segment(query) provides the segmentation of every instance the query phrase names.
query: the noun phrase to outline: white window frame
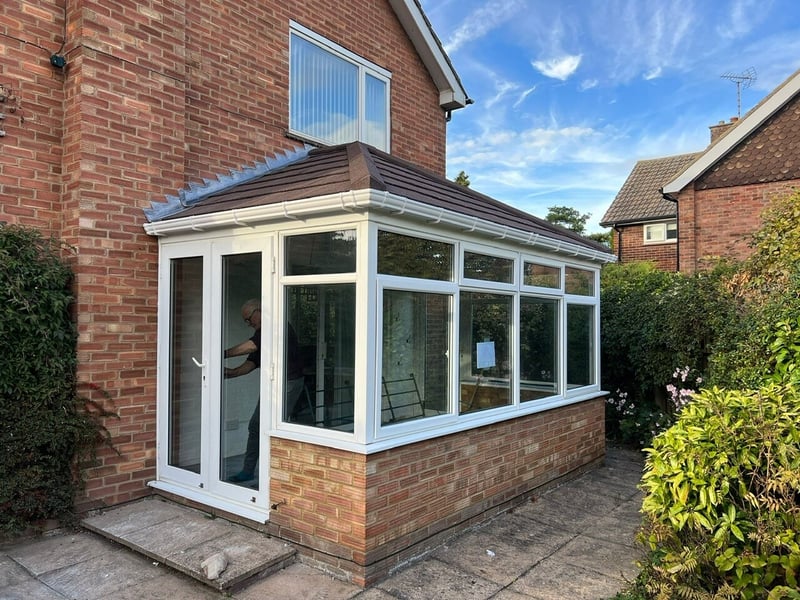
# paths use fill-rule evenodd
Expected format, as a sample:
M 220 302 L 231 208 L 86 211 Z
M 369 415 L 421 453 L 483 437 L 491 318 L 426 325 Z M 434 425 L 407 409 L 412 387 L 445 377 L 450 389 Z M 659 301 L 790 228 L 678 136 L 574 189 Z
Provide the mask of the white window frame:
M 357 113 L 358 128 L 357 140 L 365 141 L 366 115 L 366 76 L 371 76 L 385 84 L 386 88 L 385 118 L 386 128 L 384 133 L 386 142 L 385 147 L 377 147 L 386 152 L 390 152 L 391 146 L 391 72 L 344 48 L 294 21 L 290 21 L 290 37 L 289 50 L 291 63 L 292 43 L 292 38 L 296 36 L 312 44 L 336 57 L 357 67 L 358 71 L 358 106 Z M 292 82 L 290 77 L 289 127 L 290 135 L 322 146 L 337 145 L 344 142 L 330 139 L 322 139 L 291 127 L 292 116 L 291 95 Z M 345 143 L 356 140 L 346 140 Z
M 648 223 L 643 225 L 643 243 L 646 245 L 661 244 L 673 244 L 677 242 L 677 221 L 664 221 L 666 222 Z M 658 233 L 659 237 L 654 239 L 651 234 L 651 239 L 648 239 L 648 232 Z M 670 230 L 676 231 L 676 237 L 672 238 L 667 238 Z

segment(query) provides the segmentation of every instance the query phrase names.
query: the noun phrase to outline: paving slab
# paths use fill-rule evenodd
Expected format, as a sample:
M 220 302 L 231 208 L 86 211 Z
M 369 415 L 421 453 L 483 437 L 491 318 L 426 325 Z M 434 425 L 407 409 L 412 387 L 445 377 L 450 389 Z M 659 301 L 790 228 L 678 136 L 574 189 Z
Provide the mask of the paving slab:
M 624 587 L 624 580 L 606 576 L 592 569 L 565 563 L 558 557 L 552 557 L 541 562 L 525 575 L 509 586 L 508 590 L 536 600 L 605 600 L 614 596 Z
M 151 558 L 155 562 L 165 564 L 217 590 L 227 590 L 239 585 L 251 577 L 261 576 L 282 568 L 294 560 L 296 552 L 294 548 L 263 533 L 191 508 L 175 504 L 153 496 L 122 506 L 109 509 L 82 521 L 85 527 Z M 201 564 L 206 558 L 222 551 L 226 552 L 228 566 L 217 579 L 208 580 L 202 570 Z
M 429 600 L 433 598 L 444 600 L 458 600 L 462 599 L 485 600 L 495 595 L 503 586 L 453 567 L 435 558 L 430 558 L 409 566 L 375 586 L 385 591 L 396 598 L 407 600 Z
M 507 586 L 529 570 L 532 564 L 536 564 L 568 543 L 576 535 L 545 523 L 535 521 L 514 512 L 501 515 L 486 525 L 465 534 L 438 549 L 433 553 L 434 557 L 461 570 L 501 585 Z
M 60 594 L 53 590 L 43 583 L 35 579 L 29 579 L 29 580 L 17 583 L 7 587 L 0 588 L 0 600 L 67 600 L 67 597 Z
M 8 556 L 21 565 L 35 577 L 51 571 L 83 562 L 90 562 L 102 556 L 108 552 L 107 546 L 99 541 L 96 537 L 84 532 L 79 532 L 69 535 L 45 536 L 36 540 L 27 542 L 13 548 L 8 552 Z
M 350 583 L 338 580 L 316 568 L 298 562 L 276 572 L 264 579 L 251 584 L 244 589 L 236 593 L 236 600 L 262 600 L 272 598 L 289 598 L 293 600 L 347 600 L 354 597 L 361 598 L 362 588 Z M 384 597 L 396 599 L 388 595 Z
M 126 588 L 139 585 L 162 574 L 161 570 L 145 557 L 130 552 L 123 548 L 118 547 L 99 557 L 47 572 L 38 577 L 40 581 L 67 598 L 86 600 L 102 600 L 115 597 L 117 592 Z

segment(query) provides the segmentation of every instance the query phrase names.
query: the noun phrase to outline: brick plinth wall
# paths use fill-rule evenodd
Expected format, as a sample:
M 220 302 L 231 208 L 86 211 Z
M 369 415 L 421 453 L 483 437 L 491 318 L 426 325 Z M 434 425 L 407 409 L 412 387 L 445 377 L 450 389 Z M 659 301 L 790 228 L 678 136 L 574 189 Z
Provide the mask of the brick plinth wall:
M 364 587 L 388 575 L 394 567 L 426 551 L 464 527 L 479 522 L 528 498 L 534 490 L 595 463 L 604 455 L 604 400 L 600 398 L 366 456 L 311 444 L 275 438 L 271 441 L 270 497 L 274 507 L 269 522 L 270 532 L 297 545 L 308 557 Z

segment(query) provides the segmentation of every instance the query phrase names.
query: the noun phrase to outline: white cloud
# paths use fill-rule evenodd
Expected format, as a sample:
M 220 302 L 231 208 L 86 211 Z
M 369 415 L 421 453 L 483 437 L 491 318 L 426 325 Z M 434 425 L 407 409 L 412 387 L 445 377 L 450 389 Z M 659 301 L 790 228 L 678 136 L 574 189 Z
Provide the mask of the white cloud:
M 535 91 L 536 85 L 530 88 L 523 91 L 519 96 L 512 106 L 512 108 L 517 109 L 525 100 L 531 93 Z
M 474 11 L 466 17 L 459 27 L 453 32 L 449 39 L 444 45 L 445 51 L 450 55 L 467 43 L 474 42 L 478 39 L 484 37 L 490 32 L 510 19 L 521 9 L 525 8 L 525 0 L 492 0 Z
M 599 85 L 599 81 L 596 79 L 588 79 L 581 82 L 579 86 L 579 91 L 586 91 L 595 88 Z
M 581 62 L 582 55 L 566 55 L 545 60 L 532 61 L 532 66 L 545 76 L 564 81 L 574 74 Z
M 656 66 L 643 74 L 643 79 L 647 81 L 651 80 L 656 79 L 661 76 L 662 72 L 662 66 Z

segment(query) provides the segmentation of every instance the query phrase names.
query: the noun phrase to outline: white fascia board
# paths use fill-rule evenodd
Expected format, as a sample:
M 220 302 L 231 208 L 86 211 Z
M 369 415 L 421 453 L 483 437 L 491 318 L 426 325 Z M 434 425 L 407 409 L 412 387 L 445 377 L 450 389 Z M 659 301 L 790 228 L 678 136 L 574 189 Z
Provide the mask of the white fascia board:
M 416 50 L 426 67 L 440 92 L 440 106 L 447 111 L 465 107 L 467 103 L 467 95 L 454 69 L 444 53 L 429 24 L 415 0 L 389 0 L 390 4 Z
M 335 213 L 359 212 L 374 210 L 424 220 L 432 224 L 439 224 L 497 240 L 505 240 L 525 246 L 531 246 L 547 252 L 603 263 L 616 261 L 616 255 L 573 243 L 514 228 L 416 201 L 387 192 L 367 189 L 280 203 L 167 220 L 143 225 L 147 234 L 158 236 L 166 236 L 238 226 L 252 227 L 267 222 L 301 219 Z
M 703 154 L 676 178 L 663 187 L 663 194 L 677 194 L 711 167 L 790 100 L 800 91 L 800 72 L 750 113 L 727 135 Z

